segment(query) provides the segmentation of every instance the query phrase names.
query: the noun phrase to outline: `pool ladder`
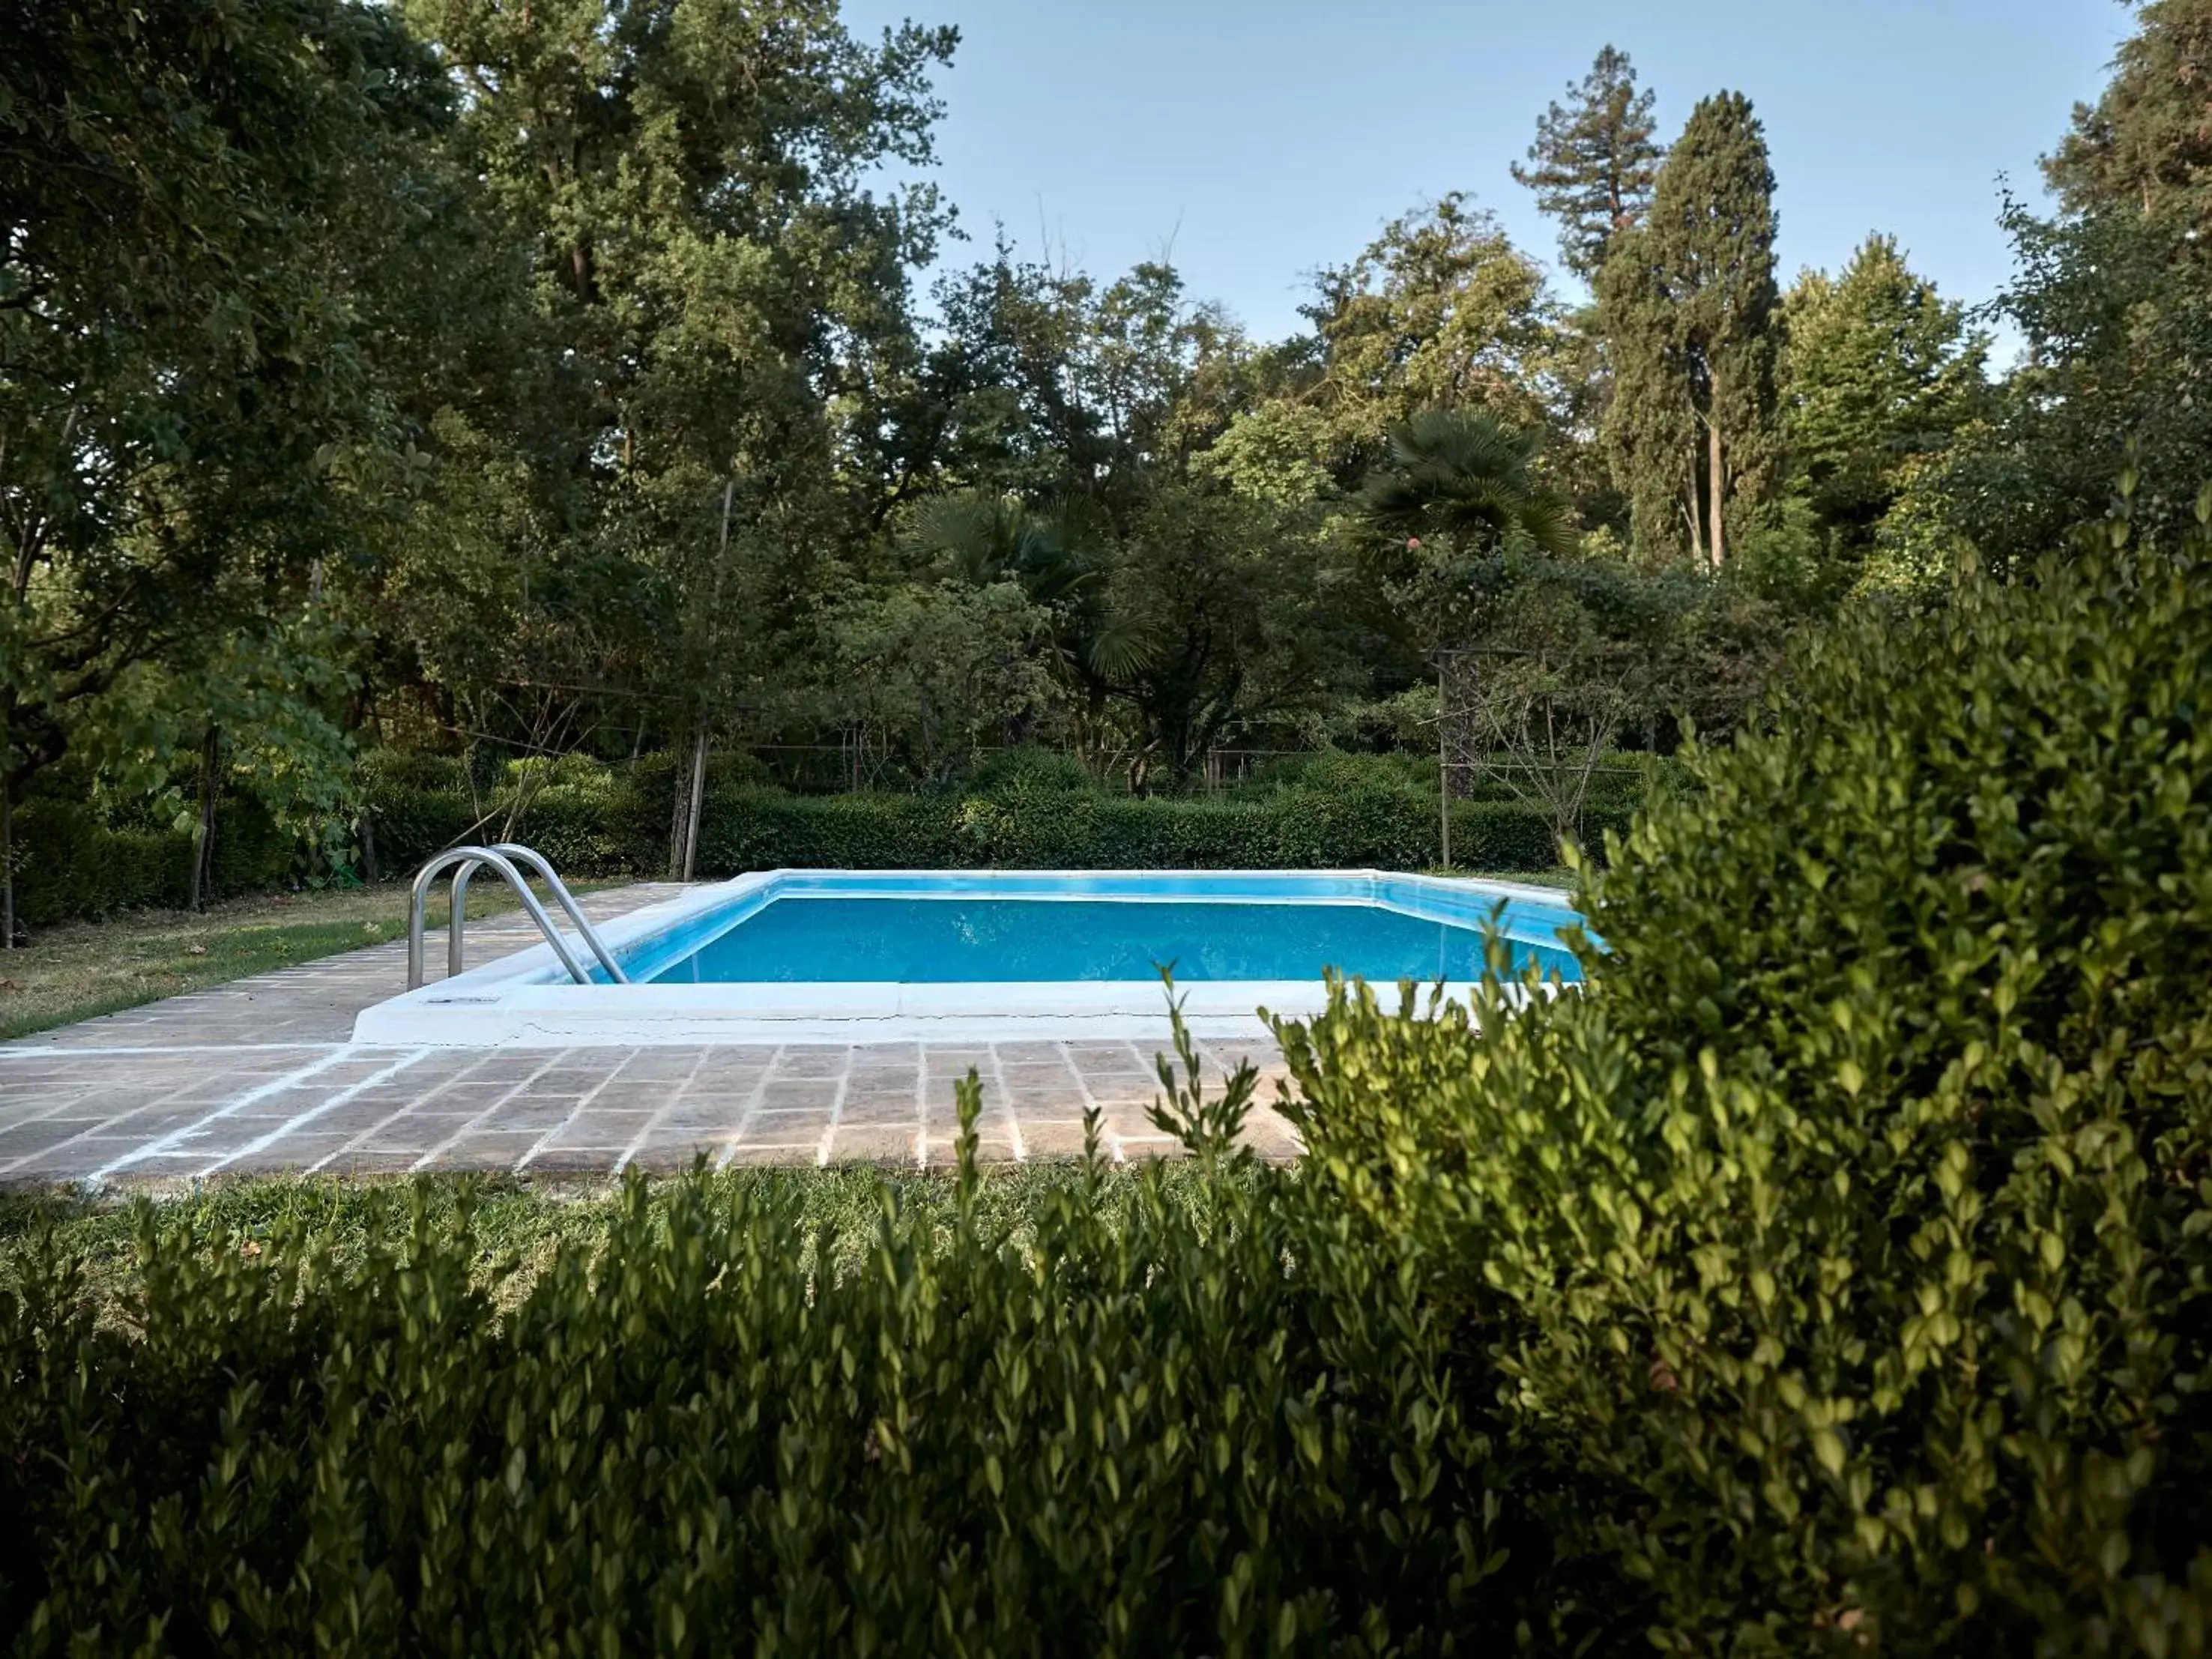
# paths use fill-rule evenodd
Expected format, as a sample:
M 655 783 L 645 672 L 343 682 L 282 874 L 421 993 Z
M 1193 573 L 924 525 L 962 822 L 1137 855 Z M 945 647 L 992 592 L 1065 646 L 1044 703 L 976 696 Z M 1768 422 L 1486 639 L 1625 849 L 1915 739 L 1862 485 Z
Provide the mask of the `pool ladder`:
M 574 983 L 590 984 L 591 975 L 577 957 L 568 940 L 537 898 L 518 866 L 526 866 L 545 881 L 552 895 L 614 984 L 630 982 L 549 861 L 532 848 L 515 843 L 498 843 L 489 846 L 465 845 L 438 854 L 422 866 L 413 881 L 409 917 L 407 988 L 414 991 L 424 983 L 426 910 L 430 890 L 438 875 L 453 867 L 447 967 L 449 978 L 464 971 L 465 895 L 471 878 L 478 868 L 489 868 L 506 880 Z

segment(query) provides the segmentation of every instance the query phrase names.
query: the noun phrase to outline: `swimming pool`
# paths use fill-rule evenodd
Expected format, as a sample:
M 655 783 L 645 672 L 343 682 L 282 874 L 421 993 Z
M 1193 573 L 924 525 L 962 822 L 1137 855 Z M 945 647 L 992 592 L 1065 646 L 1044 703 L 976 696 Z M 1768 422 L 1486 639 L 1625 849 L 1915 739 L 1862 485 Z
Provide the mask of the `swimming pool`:
M 1164 1026 L 1165 1000 L 1157 965 L 1171 964 L 1187 1017 L 1201 1035 L 1254 1035 L 1259 1008 L 1295 1016 L 1319 1010 L 1328 969 L 1379 984 L 1410 980 L 1463 995 L 1482 969 L 1484 927 L 1496 922 L 1515 965 L 1572 982 L 1580 966 L 1557 935 L 1580 919 L 1559 892 L 1527 886 L 1361 872 L 1107 872 L 775 871 L 696 890 L 605 926 L 601 934 L 632 983 L 574 983 L 544 945 L 379 1004 L 358 1016 L 356 1042 L 419 1044 L 987 1040 L 1059 1032 L 1114 1037 L 1156 1036 Z

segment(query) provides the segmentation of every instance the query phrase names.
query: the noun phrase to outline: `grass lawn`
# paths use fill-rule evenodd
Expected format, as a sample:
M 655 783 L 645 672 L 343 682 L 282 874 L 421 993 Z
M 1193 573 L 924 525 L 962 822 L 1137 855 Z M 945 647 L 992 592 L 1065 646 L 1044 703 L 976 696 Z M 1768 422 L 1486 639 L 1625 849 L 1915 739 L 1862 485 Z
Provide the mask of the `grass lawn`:
M 409 887 L 397 881 L 370 887 L 227 901 L 204 911 L 142 912 L 104 921 L 68 924 L 39 931 L 29 947 L 0 953 L 0 1041 L 403 936 Z M 472 886 L 467 910 L 471 919 L 514 908 L 513 896 L 488 880 Z M 434 902 L 434 921 L 444 921 L 443 891 Z M 588 890 L 594 884 L 577 883 L 573 890 Z

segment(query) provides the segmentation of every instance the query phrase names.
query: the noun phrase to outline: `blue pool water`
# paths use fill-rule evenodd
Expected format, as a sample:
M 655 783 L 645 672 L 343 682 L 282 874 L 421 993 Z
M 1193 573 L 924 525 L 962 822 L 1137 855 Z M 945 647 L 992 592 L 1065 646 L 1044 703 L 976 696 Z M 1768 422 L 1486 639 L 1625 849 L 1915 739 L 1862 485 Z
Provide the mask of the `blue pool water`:
M 940 898 L 781 896 L 648 977 L 654 982 L 854 981 L 927 983 L 1148 980 L 1170 961 L 1180 981 L 1318 980 L 1327 967 L 1373 981 L 1472 980 L 1481 973 L 1483 941 L 1479 927 L 1422 919 L 1370 904 L 1009 899 L 962 896 Z M 1566 980 L 1580 979 L 1579 965 L 1565 948 L 1514 941 L 1515 971 L 1531 963 Z

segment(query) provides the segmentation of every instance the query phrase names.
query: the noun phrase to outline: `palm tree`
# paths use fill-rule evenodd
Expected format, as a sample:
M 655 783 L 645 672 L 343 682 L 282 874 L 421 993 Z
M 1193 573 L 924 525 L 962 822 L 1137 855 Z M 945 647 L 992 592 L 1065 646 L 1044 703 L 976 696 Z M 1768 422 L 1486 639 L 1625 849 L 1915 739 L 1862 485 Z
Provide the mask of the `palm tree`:
M 1440 752 L 1447 791 L 1465 793 L 1480 747 L 1471 647 L 1502 599 L 1535 566 L 1571 555 L 1577 538 L 1571 509 L 1538 481 L 1533 471 L 1540 435 L 1517 429 L 1483 410 L 1431 410 L 1390 430 L 1389 461 L 1370 477 L 1356 501 L 1359 518 L 1373 532 L 1367 551 L 1372 573 L 1438 665 Z
M 1094 747 L 1103 726 L 1109 689 L 1146 671 L 1158 657 L 1160 643 L 1139 621 L 1114 615 L 1106 599 L 1109 564 L 1082 503 L 1072 500 L 1045 514 L 1031 510 L 1015 495 L 964 489 L 933 499 L 920 507 L 906 540 L 910 551 L 941 562 L 957 578 L 980 585 L 1010 580 L 1019 584 L 1031 600 L 1054 614 L 1054 641 L 1059 671 L 1081 708 L 1080 732 Z
M 1457 555 L 1461 559 L 1524 551 L 1564 557 L 1575 549 L 1577 536 L 1571 508 L 1537 482 L 1532 469 L 1540 437 L 1516 429 L 1486 410 L 1433 410 L 1417 414 L 1389 434 L 1389 459 L 1369 478 L 1358 500 L 1362 519 L 1407 550 Z

